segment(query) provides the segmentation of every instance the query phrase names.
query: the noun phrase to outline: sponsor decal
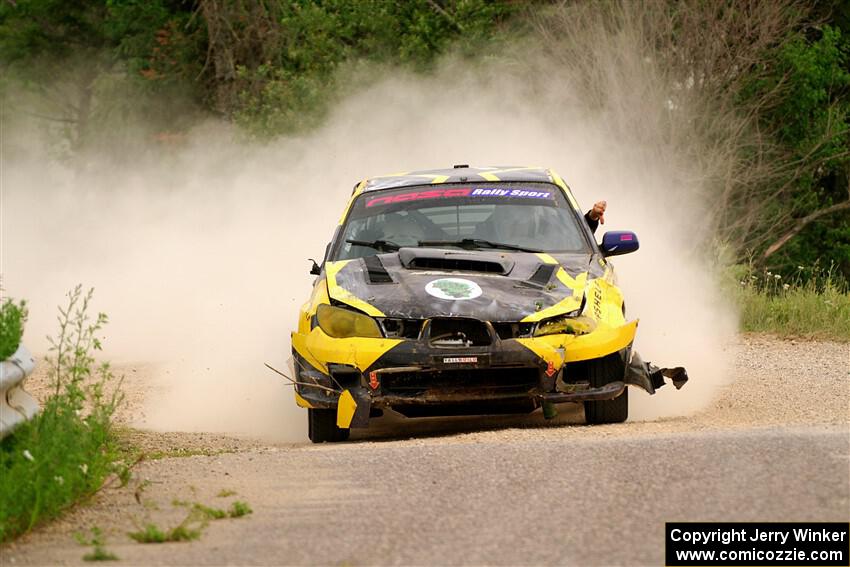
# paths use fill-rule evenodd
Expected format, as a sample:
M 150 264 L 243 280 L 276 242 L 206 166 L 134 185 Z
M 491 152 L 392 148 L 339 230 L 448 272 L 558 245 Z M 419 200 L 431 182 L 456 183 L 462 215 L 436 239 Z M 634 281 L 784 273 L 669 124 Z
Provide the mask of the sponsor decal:
M 551 199 L 552 199 L 552 193 L 548 191 L 542 191 L 522 189 L 511 189 L 489 188 L 479 188 L 472 191 L 471 196 L 489 196 L 515 198 Z
M 598 320 L 602 319 L 602 307 L 603 295 L 599 285 L 595 285 L 593 290 L 592 301 L 592 306 L 594 317 Z
M 373 198 L 366 203 L 366 208 L 380 205 L 385 205 L 409 201 L 425 200 L 431 199 L 470 196 L 472 188 L 454 188 L 452 189 L 439 189 L 411 192 L 393 195 L 381 196 Z
M 552 362 L 548 362 L 548 365 L 546 370 L 545 373 L 548 377 L 550 377 L 555 374 L 555 368 Z
M 553 199 L 553 192 L 525 189 L 484 188 L 459 188 L 437 189 L 409 192 L 398 194 L 374 197 L 366 202 L 366 208 L 403 202 L 458 197 L 493 197 L 535 199 Z
M 478 362 L 478 358 L 474 356 L 470 357 L 443 357 L 443 363 L 447 364 L 458 363 L 469 363 L 474 364 Z
M 443 278 L 429 282 L 424 289 L 431 296 L 446 300 L 462 300 L 473 299 L 481 296 L 483 292 L 479 285 L 472 281 L 460 278 Z

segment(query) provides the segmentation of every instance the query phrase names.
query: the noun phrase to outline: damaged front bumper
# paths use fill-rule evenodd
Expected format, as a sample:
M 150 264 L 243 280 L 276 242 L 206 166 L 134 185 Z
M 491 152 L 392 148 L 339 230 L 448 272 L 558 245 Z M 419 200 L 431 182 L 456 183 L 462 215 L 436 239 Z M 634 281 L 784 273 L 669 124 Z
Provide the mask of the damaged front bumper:
M 341 344 L 335 349 L 336 361 L 325 363 L 321 369 L 293 348 L 297 380 L 296 399 L 299 405 L 310 408 L 337 408 L 339 427 L 366 427 L 370 416 L 378 409 L 391 408 L 410 417 L 434 415 L 462 415 L 530 412 L 539 407 L 563 403 L 616 399 L 630 385 L 641 387 L 651 394 L 664 384 L 664 377 L 670 378 L 678 390 L 688 379 L 683 368 L 661 369 L 643 361 L 632 348 L 636 323 L 592 337 L 551 337 L 497 340 L 486 346 L 459 348 L 440 348 L 421 340 L 400 341 L 392 345 L 367 365 L 357 364 L 358 360 L 346 358 L 339 353 L 351 352 Z M 586 377 L 587 365 L 604 356 L 614 357 L 619 361 L 618 370 L 604 385 L 592 386 Z

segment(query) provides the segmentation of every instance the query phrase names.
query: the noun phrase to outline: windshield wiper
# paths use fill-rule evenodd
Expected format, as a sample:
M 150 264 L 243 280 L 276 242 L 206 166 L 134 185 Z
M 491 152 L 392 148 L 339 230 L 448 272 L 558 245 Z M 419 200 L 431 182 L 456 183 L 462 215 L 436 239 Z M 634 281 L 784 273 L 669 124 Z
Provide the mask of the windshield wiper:
M 493 242 L 488 240 L 475 238 L 467 238 L 458 240 L 423 240 L 418 242 L 418 245 L 426 247 L 433 246 L 455 246 L 468 249 L 479 248 L 487 248 L 502 249 L 533 253 L 537 253 L 541 252 L 540 250 L 518 246 L 512 244 Z
M 398 251 L 401 246 L 390 241 L 382 240 L 378 239 L 378 240 L 369 241 L 352 239 L 347 239 L 346 242 L 352 244 L 360 246 L 370 247 L 380 251 Z

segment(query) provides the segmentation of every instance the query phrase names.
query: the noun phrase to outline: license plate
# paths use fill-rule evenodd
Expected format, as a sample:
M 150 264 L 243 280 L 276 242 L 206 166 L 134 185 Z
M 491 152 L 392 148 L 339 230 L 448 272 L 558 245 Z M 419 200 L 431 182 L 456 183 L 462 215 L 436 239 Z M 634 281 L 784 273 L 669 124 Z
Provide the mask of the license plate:
M 444 357 L 442 361 L 445 364 L 478 364 L 478 357 L 474 356 L 469 357 Z

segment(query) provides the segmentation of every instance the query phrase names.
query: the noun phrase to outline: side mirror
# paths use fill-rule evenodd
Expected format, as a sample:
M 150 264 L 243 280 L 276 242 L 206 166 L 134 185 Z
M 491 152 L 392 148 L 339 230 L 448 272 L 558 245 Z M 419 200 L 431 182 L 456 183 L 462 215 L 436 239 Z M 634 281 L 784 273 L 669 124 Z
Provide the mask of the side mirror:
M 320 275 L 321 271 L 321 269 L 315 259 L 308 258 L 312 263 L 311 269 L 310 270 L 310 274 L 313 275 Z
M 611 231 L 604 234 L 600 248 L 604 256 L 610 256 L 621 255 L 633 252 L 639 249 L 639 243 L 636 233 L 629 231 Z

